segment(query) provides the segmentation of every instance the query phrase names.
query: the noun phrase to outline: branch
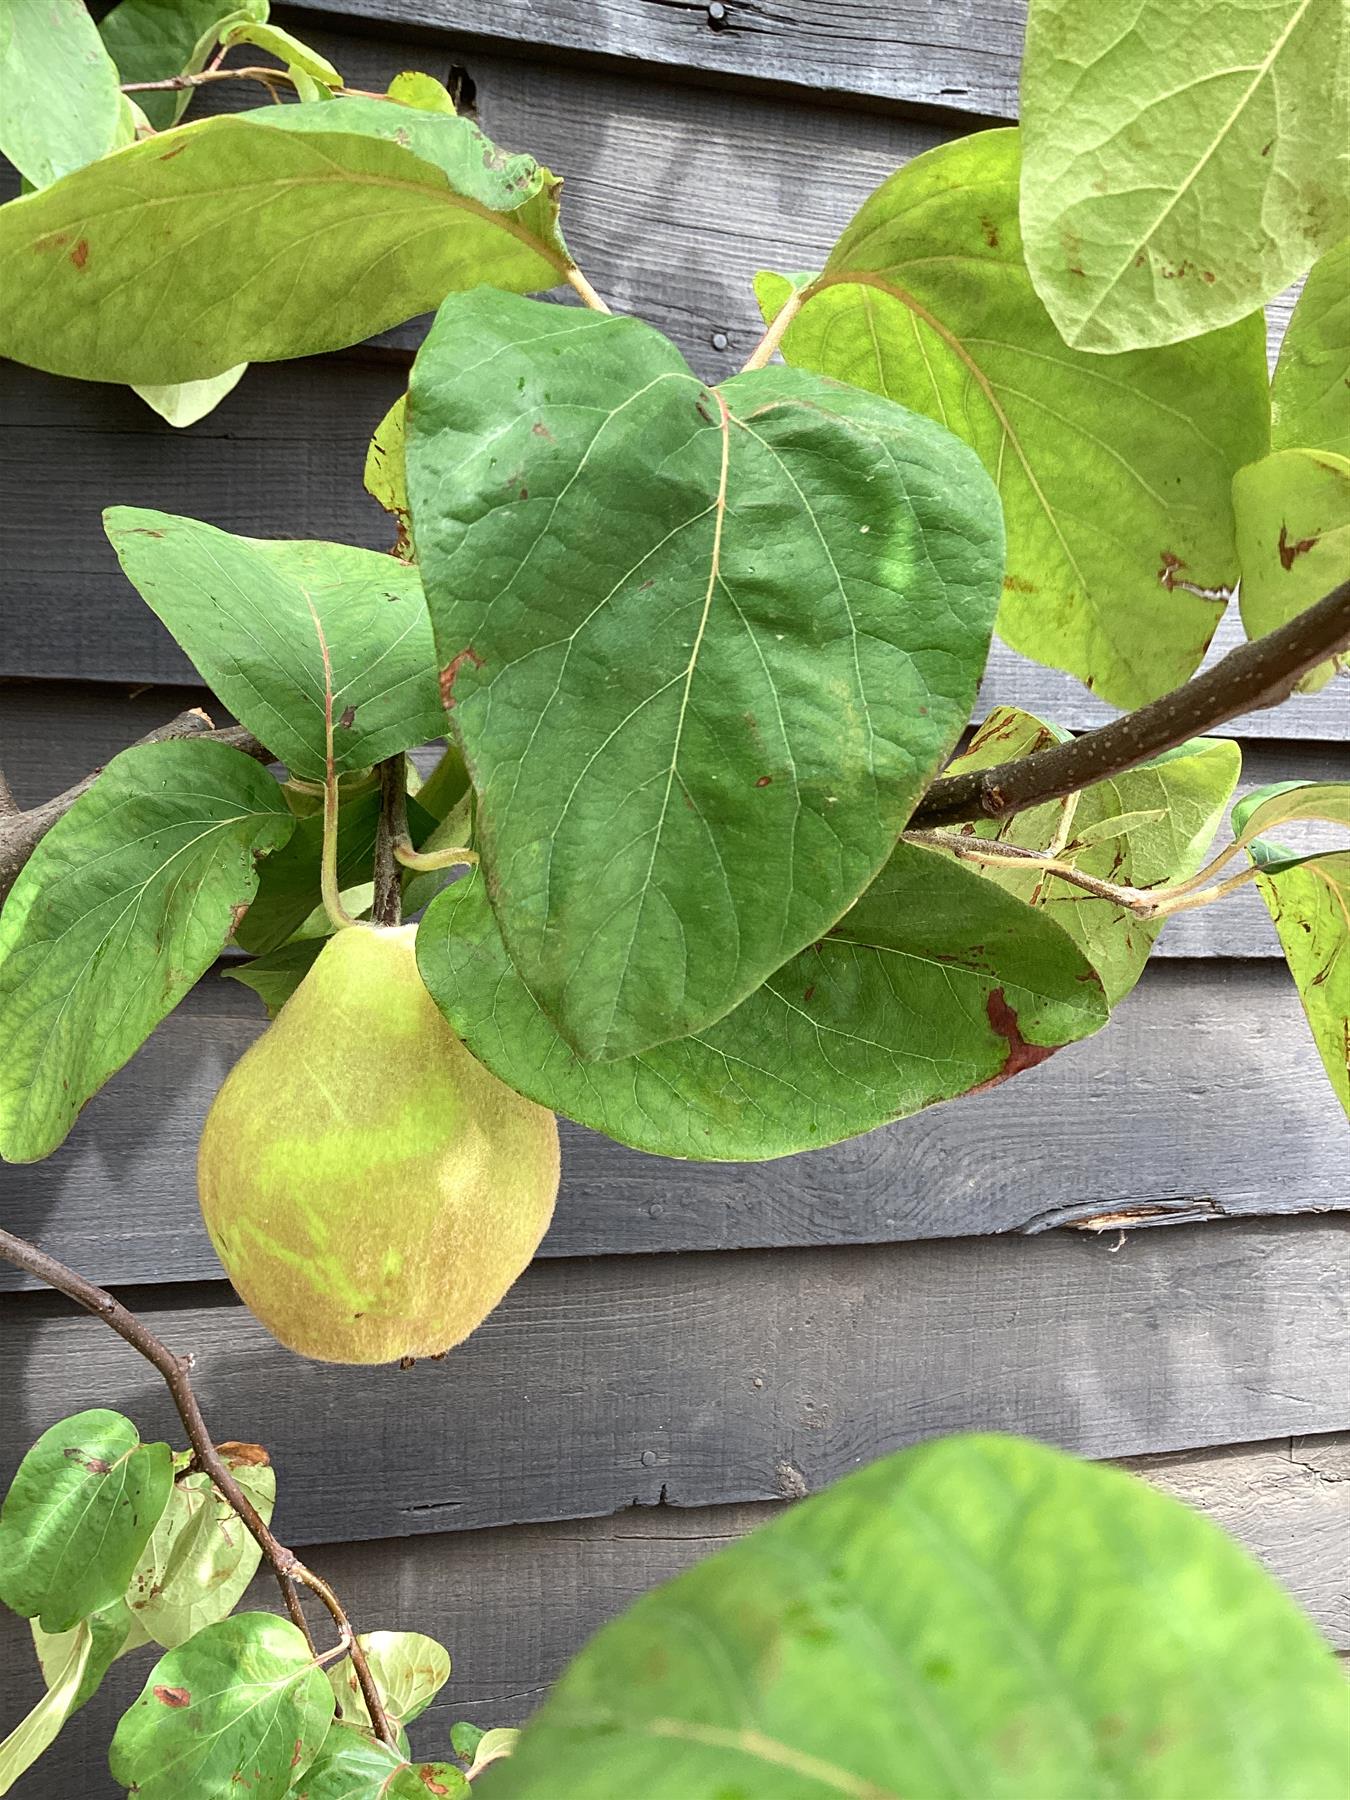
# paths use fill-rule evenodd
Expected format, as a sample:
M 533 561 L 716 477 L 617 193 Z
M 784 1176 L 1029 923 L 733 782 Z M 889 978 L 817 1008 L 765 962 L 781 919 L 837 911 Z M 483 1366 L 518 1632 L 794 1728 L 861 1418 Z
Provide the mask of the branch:
M 397 927 L 402 920 L 402 872 L 397 856 L 398 845 L 408 838 L 406 799 L 406 758 L 401 752 L 378 764 L 381 805 L 374 850 L 373 875 L 372 921 L 376 926 Z
M 1075 739 L 989 769 L 936 781 L 916 808 L 910 823 L 924 827 L 985 818 L 1001 819 L 1124 772 L 1243 713 L 1277 704 L 1287 699 L 1302 676 L 1350 644 L 1350 581 L 1346 581 L 1284 626 L 1229 653 L 1212 668 L 1155 701 Z
M 0 903 L 5 899 L 22 869 L 43 837 L 93 785 L 102 770 L 101 765 L 70 789 L 28 811 L 8 813 L 0 805 Z M 194 707 L 136 741 L 135 748 L 167 740 L 203 737 L 233 747 L 262 762 L 272 761 L 271 755 L 250 732 L 238 726 L 215 730 L 207 713 Z
M 306 1639 L 312 1654 L 318 1655 L 301 1606 L 296 1583 L 314 1592 L 330 1614 L 339 1634 L 339 1649 L 348 1653 L 377 1736 L 396 1749 L 396 1740 L 363 1651 L 343 1607 L 330 1587 L 274 1536 L 224 1462 L 211 1439 L 190 1382 L 191 1357 L 178 1357 L 141 1321 L 110 1294 L 24 1240 L 0 1229 L 0 1256 L 101 1319 L 159 1372 L 168 1387 L 197 1463 L 254 1538 L 275 1575 L 289 1616 Z

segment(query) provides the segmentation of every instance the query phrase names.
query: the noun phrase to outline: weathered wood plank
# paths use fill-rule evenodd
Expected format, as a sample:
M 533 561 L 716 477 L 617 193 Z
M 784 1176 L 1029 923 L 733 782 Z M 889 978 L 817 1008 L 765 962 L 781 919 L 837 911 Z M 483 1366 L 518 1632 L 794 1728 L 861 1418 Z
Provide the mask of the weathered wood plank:
M 689 0 L 540 0 L 524 8 L 514 0 L 488 0 L 468 12 L 446 0 L 292 0 L 287 10 L 298 17 L 335 15 L 385 31 L 421 28 L 434 44 L 449 34 L 457 60 L 470 60 L 486 40 L 489 48 L 514 47 L 518 52 L 554 64 L 566 58 L 653 65 L 655 72 L 679 71 L 696 80 L 808 89 L 816 97 L 915 105 L 982 117 L 1014 117 L 1026 7 L 1022 0 L 959 0 L 937 8 L 918 0 L 780 0 L 771 7 L 754 0 L 731 0 L 719 9 Z
M 836 1147 L 760 1165 L 671 1162 L 632 1151 L 578 1127 L 564 1125 L 564 1181 L 544 1257 L 921 1240 L 1046 1229 L 1127 1215 L 1137 1224 L 1350 1209 L 1345 1119 L 1325 1078 L 1288 978 L 1274 963 L 1156 965 L 1103 1033 L 988 1093 L 939 1107 Z M 202 1119 L 226 1071 L 264 1024 L 256 998 L 236 983 L 213 976 L 204 981 L 125 1070 L 91 1103 L 66 1145 L 44 1163 L 0 1168 L 4 1223 L 105 1284 L 215 1279 L 220 1272 L 197 1213 L 193 1172 Z M 30 1284 L 0 1264 L 0 1291 Z
M 554 1261 L 536 1264 L 476 1334 L 443 1361 L 373 1371 L 304 1363 L 284 1351 L 217 1286 L 190 1291 L 190 1303 L 140 1291 L 130 1301 L 172 1347 L 195 1354 L 194 1380 L 206 1415 L 220 1436 L 269 1443 L 284 1473 L 277 1529 L 289 1542 L 356 1540 L 596 1514 L 662 1498 L 681 1506 L 766 1499 L 813 1490 L 884 1451 L 937 1432 L 979 1428 L 1024 1432 L 1092 1456 L 1130 1455 L 1347 1428 L 1350 1416 L 1344 1373 L 1350 1287 L 1346 1220 L 1293 1220 L 1140 1233 L 1115 1254 L 1106 1242 L 1071 1234 L 884 1247 Z M 171 1410 L 158 1375 L 100 1323 L 44 1296 L 7 1296 L 0 1326 L 0 1482 L 27 1443 L 56 1418 L 95 1403 L 120 1407 L 152 1433 L 173 1432 Z
M 327 1546 L 311 1558 L 363 1625 L 421 1630 L 448 1644 L 455 1664 L 450 1682 L 411 1733 L 415 1751 L 425 1756 L 443 1755 L 449 1726 L 462 1717 L 484 1724 L 520 1724 L 541 1700 L 569 1658 L 592 1634 L 642 1594 L 779 1514 L 782 1502 L 682 1509 L 666 1506 L 632 1508 L 608 1517 L 422 1538 Z M 1346 1438 L 1324 1437 L 1133 1460 L 1130 1469 L 1204 1513 L 1244 1544 L 1284 1586 L 1338 1648 L 1350 1647 L 1350 1613 L 1344 1592 L 1350 1505 Z M 148 1648 L 116 1666 L 97 1699 L 71 1723 L 20 1794 L 111 1796 L 105 1751 L 117 1718 L 136 1695 L 154 1656 Z M 24 1623 L 0 1612 L 0 1733 L 42 1692 Z M 274 1584 L 259 1576 L 242 1605 L 277 1610 Z

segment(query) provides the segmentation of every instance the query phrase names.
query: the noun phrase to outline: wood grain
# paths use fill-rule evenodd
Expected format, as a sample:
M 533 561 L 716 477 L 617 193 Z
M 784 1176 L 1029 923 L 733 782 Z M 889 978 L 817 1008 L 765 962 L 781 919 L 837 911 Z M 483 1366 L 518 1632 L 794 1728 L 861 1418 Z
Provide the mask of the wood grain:
M 887 101 L 985 117 L 1014 117 L 1025 10 L 1022 0 L 951 0 L 938 8 L 919 0 L 730 0 L 719 11 L 695 0 L 534 0 L 527 8 L 512 0 L 485 0 L 469 10 L 445 0 L 315 0 L 293 0 L 286 10 L 297 17 L 339 14 L 381 30 L 421 28 L 431 46 L 448 35 L 461 58 L 483 45 L 509 46 L 550 65 L 570 57 L 590 62 L 650 64 L 654 73 L 678 72 L 693 80 L 806 89 L 813 99 Z
M 333 1583 L 361 1626 L 421 1630 L 448 1644 L 454 1661 L 451 1680 L 411 1733 L 414 1750 L 425 1757 L 444 1755 L 449 1725 L 464 1717 L 482 1725 L 522 1723 L 581 1644 L 643 1593 L 779 1515 L 783 1502 L 680 1509 L 669 1505 L 631 1508 L 607 1517 L 321 1548 L 310 1560 Z M 1350 1647 L 1345 1547 L 1350 1531 L 1350 1438 L 1322 1437 L 1131 1460 L 1130 1470 L 1197 1509 L 1237 1538 L 1291 1594 L 1337 1648 Z M 96 1800 L 116 1794 L 106 1774 L 106 1748 L 117 1718 L 136 1695 L 154 1658 L 147 1648 L 116 1666 L 95 1700 L 75 1718 L 18 1794 L 87 1795 Z M 25 1624 L 0 1612 L 0 1733 L 39 1697 L 41 1690 Z M 275 1588 L 259 1577 L 242 1605 L 276 1610 Z
M 831 1149 L 760 1164 L 684 1163 L 649 1157 L 574 1126 L 564 1126 L 564 1180 L 544 1257 L 923 1240 L 999 1232 L 1039 1232 L 1060 1225 L 1175 1224 L 1186 1220 L 1350 1208 L 1344 1117 L 1322 1070 L 1288 976 L 1276 963 L 1156 963 L 1104 1032 L 988 1093 L 941 1106 Z M 5 1224 L 104 1284 L 214 1279 L 220 1272 L 198 1217 L 193 1170 L 202 1120 L 227 1069 L 264 1026 L 260 1005 L 241 985 L 215 976 L 204 981 L 84 1113 L 67 1143 L 46 1162 L 3 1169 Z M 17 1272 L 0 1265 L 0 1291 L 28 1284 Z
M 679 1507 L 765 1499 L 812 1491 L 883 1452 L 934 1433 L 977 1428 L 1024 1432 L 1091 1456 L 1133 1455 L 1348 1427 L 1344 1345 L 1350 1307 L 1349 1220 L 1243 1222 L 1134 1235 L 1122 1246 L 1073 1234 L 878 1247 L 537 1262 L 465 1346 L 413 1368 L 354 1369 L 299 1362 L 218 1287 L 128 1298 L 173 1349 L 195 1354 L 194 1385 L 219 1437 L 268 1443 L 282 1471 L 281 1537 L 303 1543 L 399 1536 L 589 1515 L 662 1498 Z M 126 1410 L 147 1433 L 179 1435 L 159 1376 L 99 1323 L 44 1295 L 6 1297 L 0 1322 L 0 1485 L 7 1481 L 22 1448 L 55 1419 L 96 1403 Z

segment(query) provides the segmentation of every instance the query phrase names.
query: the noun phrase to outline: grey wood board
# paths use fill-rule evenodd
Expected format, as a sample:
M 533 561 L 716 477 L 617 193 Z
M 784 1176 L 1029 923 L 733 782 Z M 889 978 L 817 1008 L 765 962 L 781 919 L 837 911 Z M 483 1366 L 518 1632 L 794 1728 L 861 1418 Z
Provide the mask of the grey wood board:
M 565 1123 L 563 1186 L 543 1257 L 885 1242 L 1098 1227 L 1350 1209 L 1347 1123 L 1320 1065 L 1288 977 L 1273 964 L 1156 964 L 1104 1032 L 985 1094 L 943 1105 L 832 1148 L 756 1165 L 675 1162 L 642 1154 Z M 202 1119 L 229 1066 L 263 1028 L 261 1006 L 240 984 L 214 976 L 203 981 L 139 1054 L 89 1105 L 66 1144 L 42 1164 L 0 1166 L 0 1220 L 94 1279 L 109 1284 L 214 1279 L 220 1271 L 198 1216 L 193 1172 Z M 32 1284 L 0 1264 L 0 1291 Z
M 588 61 L 652 65 L 653 74 L 680 73 L 693 80 L 803 88 L 814 97 L 911 105 L 985 117 L 1014 117 L 1026 8 L 1022 0 L 959 0 L 939 6 L 913 0 L 731 0 L 716 9 L 693 0 L 487 0 L 470 9 L 442 0 L 292 0 L 286 11 L 297 19 L 338 15 L 383 31 L 422 28 L 431 46 L 450 38 L 455 60 L 473 66 L 473 51 L 511 46 L 529 58 L 559 63 L 558 53 Z
M 133 1290 L 124 1297 L 168 1345 L 195 1358 L 193 1380 L 206 1417 L 218 1437 L 268 1443 L 283 1473 L 276 1528 L 286 1542 L 364 1539 L 604 1513 L 647 1500 L 692 1506 L 808 1493 L 883 1452 L 942 1431 L 993 1429 L 1026 1433 L 1090 1456 L 1132 1455 L 1348 1428 L 1349 1220 L 1248 1221 L 1135 1234 L 1114 1252 L 1110 1240 L 1066 1234 L 882 1246 L 537 1262 L 472 1337 L 443 1360 L 369 1370 L 303 1362 L 281 1349 L 219 1283 L 176 1294 Z M 0 1481 L 8 1478 L 23 1447 L 57 1418 L 95 1404 L 123 1409 L 148 1433 L 180 1436 L 160 1376 L 101 1323 L 43 1295 L 7 1295 L 0 1325 Z
M 632 1508 L 600 1518 L 322 1547 L 309 1560 L 339 1593 L 360 1628 L 419 1629 L 447 1645 L 453 1657 L 451 1680 L 409 1734 L 418 1757 L 444 1756 L 449 1726 L 462 1717 L 484 1726 L 523 1723 L 571 1657 L 591 1635 L 643 1594 L 780 1514 L 784 1502 L 679 1509 L 668 1505 Z M 1350 1515 L 1350 1442 L 1329 1436 L 1130 1460 L 1130 1470 L 1200 1511 L 1242 1543 L 1306 1610 L 1334 1647 L 1350 1648 L 1350 1608 L 1345 1594 Z M 79 1794 L 113 1795 L 105 1754 L 117 1719 L 139 1691 L 156 1654 L 148 1647 L 115 1666 L 96 1699 L 76 1717 L 17 1792 L 22 1800 Z M 42 1690 L 25 1623 L 0 1611 L 0 1734 L 40 1697 Z M 271 1576 L 259 1575 L 240 1606 L 280 1610 Z

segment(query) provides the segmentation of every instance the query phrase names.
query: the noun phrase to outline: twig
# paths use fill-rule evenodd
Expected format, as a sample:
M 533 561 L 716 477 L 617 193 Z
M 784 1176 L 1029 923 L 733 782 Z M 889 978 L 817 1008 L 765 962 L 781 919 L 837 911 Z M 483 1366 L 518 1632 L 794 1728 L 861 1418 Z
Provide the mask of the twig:
M 11 817 L 19 813 L 19 809 L 11 789 L 2 769 L 0 769 L 0 817 Z
M 378 766 L 380 805 L 373 859 L 373 891 L 371 917 L 375 926 L 396 927 L 402 920 L 402 873 L 397 856 L 397 845 L 408 838 L 406 803 L 406 757 L 400 753 L 383 760 Z
M 102 765 L 65 792 L 27 811 L 0 815 L 0 902 L 6 897 L 18 875 L 42 838 L 91 787 L 102 771 Z M 270 753 L 252 735 L 239 726 L 214 731 L 208 714 L 195 708 L 184 712 L 136 741 L 135 748 L 167 740 L 203 737 L 231 746 L 261 761 L 271 761 Z
M 1149 915 L 1154 909 L 1156 897 L 1154 891 L 1114 884 L 1080 870 L 1074 865 L 1047 852 L 956 833 L 906 829 L 902 841 L 951 853 L 962 859 L 976 861 L 993 866 L 1025 867 L 1029 864 L 1043 875 L 1052 876 L 1077 886 L 1095 897 L 1108 900 L 1119 906 Z
M 572 264 L 567 271 L 567 280 L 588 308 L 606 314 L 611 312 L 610 307 L 597 292 L 579 268 Z
M 176 1355 L 140 1320 L 110 1294 L 21 1238 L 0 1229 L 0 1257 L 62 1294 L 103 1321 L 157 1370 L 166 1383 L 197 1462 L 254 1538 L 273 1571 L 291 1619 L 304 1636 L 312 1654 L 319 1657 L 302 1610 L 297 1584 L 314 1592 L 329 1613 L 339 1633 L 339 1648 L 349 1655 L 377 1737 L 394 1748 L 396 1740 L 363 1651 L 341 1603 L 328 1584 L 307 1568 L 293 1551 L 279 1542 L 238 1484 L 210 1437 L 190 1380 L 191 1358 Z
M 1288 698 L 1300 677 L 1350 643 L 1350 581 L 1346 581 L 1284 626 L 1231 652 L 1212 668 L 1155 701 L 1092 732 L 992 768 L 936 781 L 913 813 L 911 824 L 924 827 L 985 818 L 1001 819 L 1124 772 L 1247 711 L 1275 705 Z
M 766 330 L 743 366 L 742 373 L 765 367 L 777 349 L 790 324 L 801 309 L 805 298 L 805 290 L 794 290 L 788 297 L 784 304 Z

